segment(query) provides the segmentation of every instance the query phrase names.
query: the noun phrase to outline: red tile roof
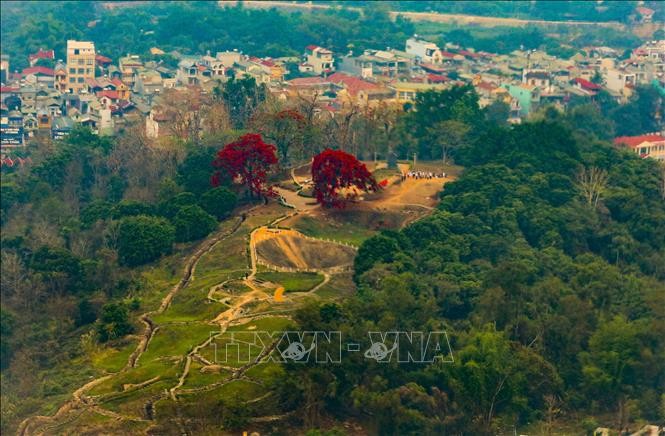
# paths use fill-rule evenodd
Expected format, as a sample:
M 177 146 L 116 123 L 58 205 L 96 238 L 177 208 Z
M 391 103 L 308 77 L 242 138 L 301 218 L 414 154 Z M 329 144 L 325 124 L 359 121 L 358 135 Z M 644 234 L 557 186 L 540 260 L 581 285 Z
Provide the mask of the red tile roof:
M 497 88 L 497 86 L 487 82 L 481 81 L 474 87 L 482 89 L 489 91 L 491 91 Z
M 37 66 L 33 67 L 26 68 L 22 71 L 22 75 L 25 76 L 32 74 L 39 74 L 47 76 L 54 76 L 55 73 L 53 69 L 41 66 Z
M 318 48 L 320 48 L 316 45 L 308 45 L 307 47 L 306 45 L 306 50 L 313 51 Z
M 125 84 L 120 80 L 121 79 L 115 78 L 111 80 L 111 82 L 114 86 L 119 87 L 119 86 L 123 86 Z
M 648 135 L 630 136 L 624 136 L 615 138 L 613 142 L 616 145 L 625 145 L 632 148 L 636 147 L 641 144 L 645 142 L 656 142 L 665 141 L 665 137 L 661 135 L 657 134 L 646 134 Z
M 19 91 L 19 88 L 17 87 L 3 86 L 1 87 L 0 88 L 0 92 L 5 93 L 5 92 L 10 93 Z
M 96 62 L 102 64 L 108 64 L 112 63 L 112 59 L 99 54 L 98 53 L 95 57 Z
M 361 79 L 356 77 L 350 76 L 346 74 L 337 72 L 331 75 L 328 78 L 329 81 L 336 84 L 342 84 L 343 86 L 350 94 L 355 96 L 358 92 L 363 91 L 367 91 L 374 90 L 382 88 L 375 84 Z
M 573 81 L 578 84 L 583 88 L 589 90 L 597 91 L 602 89 L 602 86 L 581 78 L 575 78 Z
M 443 75 L 434 74 L 428 73 L 427 76 L 427 80 L 431 83 L 442 83 L 450 80 L 449 78 Z
M 87 78 L 86 77 L 85 82 L 89 87 L 96 88 L 102 88 L 101 84 L 95 79 L 93 78 Z
M 104 90 L 97 92 L 96 96 L 100 98 L 102 97 L 106 97 L 112 100 L 116 100 L 119 99 L 119 94 L 117 91 L 109 90 Z
M 39 51 L 38 52 L 34 54 L 30 54 L 28 57 L 29 61 L 31 61 L 37 59 L 55 59 L 54 50 L 45 50 L 39 49 Z

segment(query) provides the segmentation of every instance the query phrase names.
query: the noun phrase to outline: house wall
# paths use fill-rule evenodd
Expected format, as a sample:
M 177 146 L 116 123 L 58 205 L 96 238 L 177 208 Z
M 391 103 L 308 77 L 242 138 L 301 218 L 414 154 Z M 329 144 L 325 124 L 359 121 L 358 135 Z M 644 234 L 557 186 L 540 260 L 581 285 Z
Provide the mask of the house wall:
M 87 89 L 87 86 L 85 82 L 87 78 L 95 79 L 95 50 L 94 43 L 90 42 L 77 41 L 73 40 L 67 40 L 67 70 L 66 89 L 71 92 L 77 94 Z

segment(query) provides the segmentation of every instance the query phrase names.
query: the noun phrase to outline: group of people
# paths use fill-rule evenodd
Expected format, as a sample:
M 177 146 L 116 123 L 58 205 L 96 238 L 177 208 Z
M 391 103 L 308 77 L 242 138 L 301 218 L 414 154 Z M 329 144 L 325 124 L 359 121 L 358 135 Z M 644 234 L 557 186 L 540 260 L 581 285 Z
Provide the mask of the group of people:
M 408 178 L 420 179 L 424 179 L 445 178 L 446 176 L 446 172 L 436 173 L 429 171 L 410 171 L 402 174 L 402 182 Z

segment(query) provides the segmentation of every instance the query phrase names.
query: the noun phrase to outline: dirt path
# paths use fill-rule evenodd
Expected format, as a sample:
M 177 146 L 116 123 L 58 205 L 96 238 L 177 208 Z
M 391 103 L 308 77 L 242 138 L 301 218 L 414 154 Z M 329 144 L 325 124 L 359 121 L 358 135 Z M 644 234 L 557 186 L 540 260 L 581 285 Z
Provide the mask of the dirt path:
M 100 398 L 89 398 L 85 393 L 110 378 L 123 373 L 137 366 L 140 358 L 147 349 L 158 328 L 150 317 L 168 310 L 176 294 L 192 282 L 198 261 L 219 243 L 235 233 L 246 219 L 247 215 L 261 206 L 254 206 L 240 215 L 236 220 L 231 229 L 221 232 L 202 242 L 195 252 L 188 258 L 180 281 L 165 295 L 157 309 L 143 314 L 138 318 L 145 326 L 135 350 L 131 354 L 125 366 L 119 372 L 103 376 L 86 382 L 74 392 L 71 399 L 61 406 L 53 416 L 34 416 L 26 419 L 18 426 L 17 435 L 37 434 L 49 434 L 49 430 L 70 423 L 87 410 L 118 420 L 145 421 L 145 419 L 124 415 L 102 408 L 99 404 Z M 248 314 L 246 308 L 253 303 L 272 299 L 255 280 L 258 261 L 256 247 L 258 242 L 274 236 L 269 229 L 282 221 L 299 213 L 310 213 L 319 207 L 313 201 L 288 190 L 279 190 L 288 202 L 294 202 L 295 211 L 283 215 L 267 225 L 256 228 L 249 234 L 250 272 L 242 282 L 251 290 L 231 300 L 230 307 L 217 315 L 210 323 L 219 324 L 220 335 L 232 324 L 243 319 L 257 319 L 270 315 L 264 314 Z M 434 195 L 441 187 L 441 179 L 431 181 L 408 179 L 401 183 L 390 187 L 386 197 L 369 203 L 382 206 L 395 206 L 411 202 L 424 207 L 429 207 L 425 200 L 433 205 L 435 201 Z M 199 351 L 213 340 L 218 335 L 213 335 L 193 348 L 185 357 L 185 366 L 175 385 L 169 389 L 166 395 L 177 402 L 178 392 L 189 393 L 190 389 L 182 389 L 190 372 L 192 360 L 200 358 Z M 278 229 L 292 239 L 278 242 L 280 247 L 289 259 L 300 269 L 307 269 L 308 266 L 292 238 L 305 235 L 290 229 Z M 298 297 L 302 298 L 317 291 L 331 281 L 331 271 L 321 271 L 325 279 L 308 291 L 301 293 Z M 229 304 L 229 297 L 219 300 L 212 295 L 216 292 L 227 280 L 210 288 L 207 296 L 209 300 Z M 129 387 L 133 389 L 141 389 L 157 379 L 152 379 Z M 249 366 L 234 373 L 227 381 L 236 380 Z M 258 364 L 258 360 L 249 365 Z M 221 384 L 215 383 L 215 387 Z M 179 425 L 183 426 L 182 420 Z
M 219 233 L 203 242 L 199 248 L 191 255 L 185 266 L 182 278 L 167 294 L 162 300 L 159 309 L 142 314 L 139 319 L 146 326 L 134 351 L 130 356 L 125 367 L 116 373 L 106 375 L 87 382 L 72 394 L 72 398 L 60 407 L 53 416 L 33 416 L 22 421 L 17 430 L 17 435 L 39 434 L 42 429 L 47 430 L 52 426 L 58 425 L 57 421 L 71 411 L 83 407 L 88 406 L 97 413 L 101 413 L 100 408 L 93 403 L 85 396 L 85 392 L 112 377 L 125 372 L 131 368 L 135 367 L 140 357 L 146 349 L 156 330 L 156 326 L 149 316 L 163 313 L 169 306 L 175 294 L 189 284 L 193 277 L 196 265 L 202 256 L 210 251 L 216 244 L 230 236 L 237 231 L 244 220 L 245 214 L 242 214 L 230 230 Z M 114 417 L 119 418 L 116 413 Z

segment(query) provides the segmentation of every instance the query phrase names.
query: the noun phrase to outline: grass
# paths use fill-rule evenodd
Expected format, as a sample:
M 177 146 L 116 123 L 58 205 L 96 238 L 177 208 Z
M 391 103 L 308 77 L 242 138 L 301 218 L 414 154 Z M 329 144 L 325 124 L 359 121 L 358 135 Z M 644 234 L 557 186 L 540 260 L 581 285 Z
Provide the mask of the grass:
M 323 239 L 331 239 L 357 246 L 361 245 L 363 241 L 374 235 L 376 232 L 357 225 L 351 222 L 343 222 L 335 221 L 335 225 L 330 225 L 324 219 L 307 216 L 299 216 L 291 224 L 293 228 L 308 236 Z
M 161 380 L 142 388 L 120 393 L 108 400 L 103 402 L 103 407 L 121 413 L 140 418 L 144 416 L 144 409 L 145 405 L 149 400 L 162 393 L 165 389 L 169 389 L 175 382 L 171 380 Z
M 226 332 L 215 339 L 211 345 L 200 350 L 199 354 L 212 363 L 226 366 L 239 367 L 257 359 L 266 346 L 267 348 L 271 339 L 266 333 L 287 331 L 292 324 L 291 319 L 280 317 L 267 317 L 239 325 L 229 327 Z M 229 345 L 233 343 L 238 345 Z
M 330 300 L 340 299 L 353 294 L 355 291 L 355 285 L 352 279 L 352 273 L 346 273 L 344 274 L 340 274 L 334 275 L 328 283 L 316 291 L 316 295 L 323 299 Z
M 301 292 L 308 291 L 323 281 L 324 277 L 320 274 L 311 272 L 298 272 L 294 273 L 280 272 L 264 272 L 256 274 L 258 279 L 268 281 L 283 286 L 286 292 Z
M 229 326 L 228 331 L 255 331 L 274 332 L 287 330 L 292 325 L 292 321 L 290 319 L 282 317 L 266 317 L 260 319 L 251 321 L 247 323 L 230 327 Z M 252 327 L 252 330 L 248 329 Z
M 147 349 L 141 358 L 144 361 L 149 361 L 156 358 L 166 356 L 184 356 L 193 348 L 197 345 L 205 341 L 211 334 L 219 331 L 219 327 L 210 325 L 203 323 L 193 323 L 189 324 L 160 326 L 150 343 Z
M 136 343 L 129 343 L 120 348 L 110 347 L 106 347 L 95 353 L 91 357 L 92 362 L 95 367 L 96 368 L 109 373 L 120 371 L 128 362 L 129 357 L 136 347 Z
M 200 362 L 193 361 L 190 367 L 190 369 L 182 389 L 189 389 L 207 386 L 220 381 L 230 376 L 231 373 L 228 370 L 220 369 L 220 372 L 200 372 L 203 366 Z
M 381 168 L 377 170 L 372 173 L 377 182 L 381 182 L 382 180 L 387 179 L 394 176 L 400 176 L 400 171 L 396 169 Z

